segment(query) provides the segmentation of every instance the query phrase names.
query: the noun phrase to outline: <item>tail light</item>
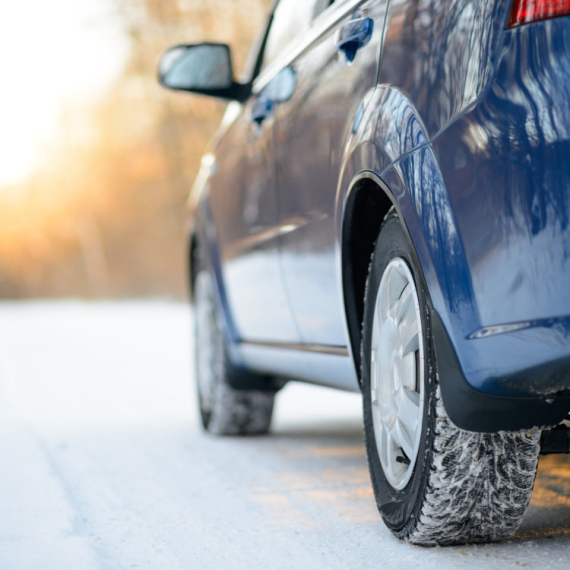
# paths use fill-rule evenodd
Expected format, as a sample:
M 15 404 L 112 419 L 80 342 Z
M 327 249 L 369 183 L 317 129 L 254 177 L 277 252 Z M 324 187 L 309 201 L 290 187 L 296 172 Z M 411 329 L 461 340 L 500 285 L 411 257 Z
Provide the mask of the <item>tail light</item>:
M 511 28 L 534 22 L 563 16 L 570 15 L 570 0 L 513 0 L 511 7 L 507 24 L 507 28 Z
M 507 28 L 515 28 L 524 24 L 528 24 L 542 20 L 548 20 L 551 18 L 556 18 L 570 15 L 570 0 L 513 0 L 507 23 Z

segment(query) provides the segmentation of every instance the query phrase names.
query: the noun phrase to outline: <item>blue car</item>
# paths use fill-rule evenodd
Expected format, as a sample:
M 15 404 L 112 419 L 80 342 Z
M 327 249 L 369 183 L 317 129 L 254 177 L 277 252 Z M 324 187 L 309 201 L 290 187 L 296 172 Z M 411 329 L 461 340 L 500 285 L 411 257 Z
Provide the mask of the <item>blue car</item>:
M 214 43 L 175 46 L 164 55 L 159 68 L 160 83 L 169 88 L 221 98 L 229 102 L 220 128 L 203 160 L 191 197 L 188 249 L 196 334 L 197 389 L 204 428 L 214 434 L 259 434 L 268 431 L 276 393 L 289 378 L 363 393 L 365 439 L 373 490 L 382 519 L 397 537 L 422 545 L 496 541 L 512 536 L 520 524 L 531 495 L 540 452 L 569 452 L 570 370 L 570 17 L 570 0 L 278 0 L 253 46 L 243 78 L 235 80 L 228 46 Z

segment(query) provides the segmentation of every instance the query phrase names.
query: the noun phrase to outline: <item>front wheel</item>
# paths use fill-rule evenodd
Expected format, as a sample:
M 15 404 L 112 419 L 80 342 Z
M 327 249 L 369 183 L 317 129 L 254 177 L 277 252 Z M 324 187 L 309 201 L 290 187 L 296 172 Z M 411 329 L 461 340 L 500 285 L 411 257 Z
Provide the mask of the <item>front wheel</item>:
M 518 528 L 529 502 L 537 469 L 540 433 L 503 432 L 495 434 L 472 433 L 459 429 L 449 420 L 442 402 L 437 377 L 437 366 L 431 335 L 429 307 L 419 268 L 396 213 L 393 209 L 384 222 L 373 254 L 366 288 L 362 348 L 362 369 L 365 439 L 371 478 L 377 505 L 385 523 L 396 536 L 416 544 L 437 545 L 496 541 L 510 537 Z
M 200 414 L 204 430 L 216 435 L 250 435 L 267 433 L 270 426 L 274 405 L 275 391 L 267 390 L 240 390 L 231 386 L 231 376 L 239 375 L 239 371 L 235 370 L 229 359 L 223 334 L 219 326 L 213 294 L 213 282 L 206 268 L 199 268 L 194 283 L 194 318 L 195 374 Z

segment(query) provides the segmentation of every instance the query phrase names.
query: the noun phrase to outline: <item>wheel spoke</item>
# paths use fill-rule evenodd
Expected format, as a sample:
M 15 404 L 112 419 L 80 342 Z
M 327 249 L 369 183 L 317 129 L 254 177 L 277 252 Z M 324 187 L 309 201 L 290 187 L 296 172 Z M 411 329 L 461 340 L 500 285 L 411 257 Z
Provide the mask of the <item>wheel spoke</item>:
M 394 448 L 399 447 L 397 443 L 393 440 L 393 432 L 388 430 L 387 437 L 387 465 L 389 474 L 394 481 L 397 477 L 396 471 L 397 467 L 395 461 L 395 457 Z
M 400 300 L 403 292 L 406 288 L 407 280 L 396 268 L 392 268 L 389 272 L 386 285 L 386 305 L 389 316 L 393 318 L 397 323 L 397 316 L 400 309 Z
M 415 391 L 417 390 L 417 375 L 416 356 L 416 352 L 410 352 L 401 358 L 401 376 L 400 381 L 401 385 L 410 390 Z
M 418 392 L 413 392 L 403 387 L 400 391 L 398 400 L 398 418 L 403 424 L 413 440 L 420 421 L 420 400 Z
M 388 431 L 385 425 L 382 424 L 381 429 L 381 435 L 379 452 L 382 462 L 387 465 L 389 463 L 388 456 L 389 445 L 388 444 Z
M 415 352 L 419 347 L 419 337 L 418 324 L 416 318 L 415 313 L 409 312 L 400 322 L 398 328 L 398 333 L 400 345 L 402 349 L 402 356 L 403 356 L 411 352 Z
M 378 404 L 378 400 L 377 391 L 376 389 L 372 389 L 371 392 L 371 404 L 377 406 Z
M 409 283 L 407 283 L 400 296 L 397 302 L 394 310 L 394 314 L 396 322 L 398 323 L 409 314 L 410 308 L 414 309 L 413 296 L 413 290 Z
M 377 389 L 378 381 L 377 377 L 378 375 L 377 349 L 372 349 L 371 354 L 371 387 L 376 390 Z
M 409 434 L 406 430 L 399 418 L 396 422 L 392 431 L 393 433 L 393 439 L 397 446 L 401 448 L 408 458 L 413 457 L 413 442 Z

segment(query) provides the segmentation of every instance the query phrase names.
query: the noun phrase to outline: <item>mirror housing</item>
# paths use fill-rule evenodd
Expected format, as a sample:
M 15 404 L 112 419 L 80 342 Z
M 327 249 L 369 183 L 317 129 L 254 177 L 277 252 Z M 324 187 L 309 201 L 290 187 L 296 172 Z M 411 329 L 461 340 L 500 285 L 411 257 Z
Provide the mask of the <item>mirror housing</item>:
M 244 85 L 234 81 L 231 54 L 229 45 L 218 43 L 201 43 L 199 44 L 184 44 L 174 46 L 165 52 L 160 61 L 158 72 L 159 83 L 164 87 L 174 90 L 185 91 L 230 100 L 244 101 L 250 94 L 250 85 Z

